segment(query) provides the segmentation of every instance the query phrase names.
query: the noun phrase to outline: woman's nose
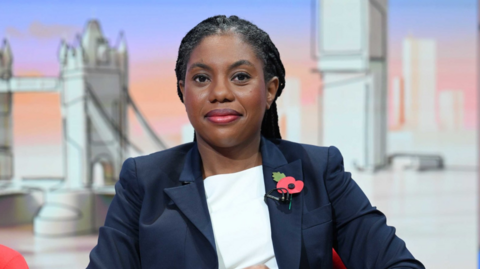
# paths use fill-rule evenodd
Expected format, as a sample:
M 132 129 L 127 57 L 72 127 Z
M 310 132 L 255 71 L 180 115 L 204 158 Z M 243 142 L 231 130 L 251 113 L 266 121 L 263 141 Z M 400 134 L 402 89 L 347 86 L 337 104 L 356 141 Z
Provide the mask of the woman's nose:
M 218 79 L 213 83 L 212 82 L 211 87 L 209 96 L 209 100 L 211 103 L 220 102 L 218 103 L 228 102 L 232 102 L 235 98 L 231 88 L 230 89 L 231 85 L 229 85 L 228 80 Z

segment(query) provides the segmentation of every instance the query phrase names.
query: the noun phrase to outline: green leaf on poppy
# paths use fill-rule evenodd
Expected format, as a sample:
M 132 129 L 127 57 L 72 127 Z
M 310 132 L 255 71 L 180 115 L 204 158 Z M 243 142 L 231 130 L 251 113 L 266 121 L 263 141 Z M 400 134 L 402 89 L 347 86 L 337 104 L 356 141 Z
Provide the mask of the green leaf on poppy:
M 286 177 L 287 176 L 283 173 L 279 172 L 273 172 L 272 174 L 273 180 L 277 182 Z

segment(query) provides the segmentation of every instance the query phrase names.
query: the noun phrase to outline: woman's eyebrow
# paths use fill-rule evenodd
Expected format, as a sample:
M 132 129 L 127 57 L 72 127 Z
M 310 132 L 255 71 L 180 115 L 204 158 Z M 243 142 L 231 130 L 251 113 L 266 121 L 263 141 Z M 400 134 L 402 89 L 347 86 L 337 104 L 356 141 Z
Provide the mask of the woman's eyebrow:
M 228 69 L 229 71 L 242 65 L 245 65 L 254 66 L 250 61 L 246 60 L 240 60 L 238 61 L 237 61 L 231 65 L 230 65 Z M 212 68 L 209 66 L 203 63 L 194 63 L 188 68 L 188 72 L 189 71 L 196 67 L 212 71 Z
M 233 69 L 242 65 L 246 65 L 253 66 L 253 65 L 250 61 L 246 60 L 240 60 L 236 62 L 231 65 L 230 66 L 228 69 L 229 71 Z
M 189 71 L 194 68 L 197 67 L 211 71 L 212 69 L 211 67 L 205 64 L 201 63 L 194 63 L 188 68 L 188 72 Z

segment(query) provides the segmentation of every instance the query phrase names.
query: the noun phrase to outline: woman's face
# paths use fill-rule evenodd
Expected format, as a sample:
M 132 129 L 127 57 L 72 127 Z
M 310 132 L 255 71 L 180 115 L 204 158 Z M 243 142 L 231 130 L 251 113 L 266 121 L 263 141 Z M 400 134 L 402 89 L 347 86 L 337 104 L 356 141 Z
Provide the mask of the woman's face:
M 272 104 L 280 81 L 275 77 L 265 83 L 263 69 L 263 63 L 256 55 L 250 44 L 246 43 L 236 34 L 211 35 L 203 39 L 192 52 L 186 68 L 185 80 L 178 83 L 183 94 L 184 102 L 189 119 L 196 131 L 197 140 L 202 140 L 215 147 L 229 147 L 236 146 L 260 136 L 261 126 L 265 111 Z

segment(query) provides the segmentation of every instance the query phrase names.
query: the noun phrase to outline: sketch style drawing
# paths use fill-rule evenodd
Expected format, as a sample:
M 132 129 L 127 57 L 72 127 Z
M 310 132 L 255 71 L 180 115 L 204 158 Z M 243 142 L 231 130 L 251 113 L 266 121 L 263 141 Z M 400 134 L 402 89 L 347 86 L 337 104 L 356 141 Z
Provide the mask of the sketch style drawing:
M 121 32 L 117 45 L 112 47 L 104 36 L 98 21 L 90 20 L 83 34 L 78 36 L 73 46 L 62 41 L 59 49 L 60 73 L 59 77 L 14 77 L 12 71 L 13 55 L 6 39 L 0 52 L 0 104 L 1 110 L 0 119 L 2 126 L 0 130 L 0 179 L 11 179 L 10 188 L 21 192 L 30 186 L 13 176 L 12 129 L 12 94 L 20 92 L 54 92 L 60 94 L 63 132 L 64 178 L 60 187 L 45 190 L 43 204 L 34 218 L 34 233 L 40 235 L 67 235 L 91 232 L 94 228 L 93 197 L 98 190 L 114 193 L 112 186 L 116 182 L 123 161 L 133 152 L 140 155 L 142 151 L 128 138 L 128 126 L 127 109 L 131 108 L 144 130 L 155 143 L 158 150 L 166 149 L 166 145 L 162 141 L 153 131 L 130 96 L 128 85 L 128 53 L 125 37 Z M 93 184 L 93 169 L 99 164 L 103 171 L 103 182 Z

